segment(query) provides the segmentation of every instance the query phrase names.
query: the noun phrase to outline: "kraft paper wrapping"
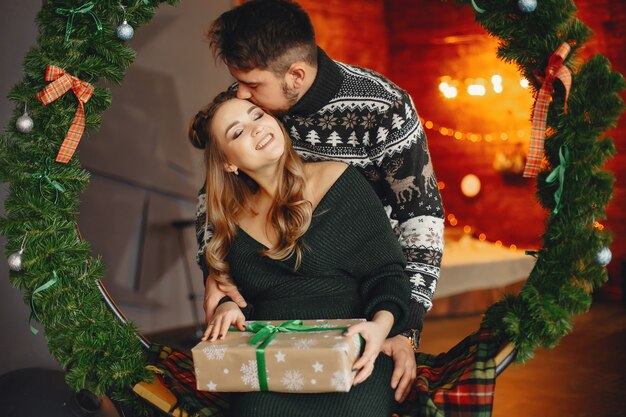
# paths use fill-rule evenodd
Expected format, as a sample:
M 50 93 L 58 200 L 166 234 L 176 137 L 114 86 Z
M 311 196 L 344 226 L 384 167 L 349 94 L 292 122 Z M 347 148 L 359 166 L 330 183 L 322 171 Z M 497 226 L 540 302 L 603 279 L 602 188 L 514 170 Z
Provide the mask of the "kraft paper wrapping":
M 303 320 L 302 325 L 319 327 L 319 331 L 277 333 L 264 349 L 265 371 L 267 378 L 267 390 L 275 392 L 310 393 L 335 392 L 349 392 L 356 372 L 352 372 L 352 366 L 361 353 L 362 341 L 358 334 L 348 337 L 342 335 L 343 330 L 324 330 L 328 328 L 345 327 L 364 321 L 363 319 L 343 319 L 341 320 Z M 257 360 L 257 348 L 260 343 L 253 345 L 248 344 L 256 333 L 246 332 L 229 332 L 224 339 L 213 342 L 200 342 L 192 351 L 198 390 L 220 392 L 243 392 L 260 391 L 263 386 L 259 376 Z M 267 321 L 271 325 L 278 326 L 286 321 Z

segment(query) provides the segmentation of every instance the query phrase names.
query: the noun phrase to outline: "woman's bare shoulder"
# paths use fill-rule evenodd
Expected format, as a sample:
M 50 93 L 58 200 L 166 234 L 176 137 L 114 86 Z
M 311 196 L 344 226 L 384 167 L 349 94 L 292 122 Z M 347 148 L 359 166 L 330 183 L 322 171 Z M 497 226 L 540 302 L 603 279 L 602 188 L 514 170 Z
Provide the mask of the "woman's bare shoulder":
M 349 165 L 343 162 L 335 161 L 324 161 L 322 162 L 317 162 L 309 164 L 311 169 L 311 180 L 317 183 L 319 188 L 330 188 L 343 173 L 347 169 Z
M 325 161 L 321 162 L 307 163 L 306 168 L 308 172 L 307 179 L 307 194 L 314 207 L 332 186 L 341 176 L 348 167 L 349 165 L 345 163 L 337 161 Z

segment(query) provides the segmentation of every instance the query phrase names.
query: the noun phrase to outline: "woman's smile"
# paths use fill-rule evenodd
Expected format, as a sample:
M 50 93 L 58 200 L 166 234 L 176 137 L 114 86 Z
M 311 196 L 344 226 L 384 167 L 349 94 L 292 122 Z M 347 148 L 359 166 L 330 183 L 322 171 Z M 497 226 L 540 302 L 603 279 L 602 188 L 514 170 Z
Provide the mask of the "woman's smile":
M 256 144 L 255 149 L 257 150 L 261 150 L 266 147 L 269 143 L 273 142 L 274 138 L 274 134 L 269 133 L 266 135 Z

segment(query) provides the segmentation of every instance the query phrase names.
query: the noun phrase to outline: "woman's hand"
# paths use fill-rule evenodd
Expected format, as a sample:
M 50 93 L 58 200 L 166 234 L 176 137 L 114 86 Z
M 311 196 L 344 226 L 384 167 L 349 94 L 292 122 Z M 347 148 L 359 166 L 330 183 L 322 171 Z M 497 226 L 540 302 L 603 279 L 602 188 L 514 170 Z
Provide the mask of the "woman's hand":
M 397 402 L 402 403 L 407 397 L 416 378 L 416 365 L 415 354 L 406 336 L 398 335 L 397 336 L 386 339 L 382 346 L 382 352 L 393 359 L 394 365 L 394 370 L 391 379 L 391 388 L 396 390 L 394 397 Z
M 239 330 L 244 331 L 245 329 L 244 324 L 245 318 L 239 306 L 233 302 L 229 301 L 218 306 L 212 321 L 208 326 L 201 340 L 204 341 L 214 341 L 218 338 L 223 339 L 231 326 L 236 326 Z
M 366 380 L 372 374 L 374 367 L 374 363 L 380 352 L 383 344 L 393 325 L 394 318 L 390 312 L 382 310 L 376 313 L 371 321 L 369 321 L 350 326 L 344 335 L 349 336 L 359 333 L 365 341 L 365 348 L 363 354 L 353 365 L 353 370 L 357 371 L 353 384 L 356 385 Z
M 210 275 L 206 278 L 204 297 L 205 323 L 209 325 L 212 321 L 220 300 L 225 296 L 229 296 L 238 306 L 242 308 L 246 307 L 247 303 L 238 291 L 237 286 L 219 283 Z

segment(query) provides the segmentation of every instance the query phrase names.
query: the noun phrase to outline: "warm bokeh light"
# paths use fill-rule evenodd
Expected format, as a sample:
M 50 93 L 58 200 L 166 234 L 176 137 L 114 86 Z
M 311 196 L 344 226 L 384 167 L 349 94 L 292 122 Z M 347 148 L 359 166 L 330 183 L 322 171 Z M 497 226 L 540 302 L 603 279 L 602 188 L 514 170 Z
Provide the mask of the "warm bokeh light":
M 479 237 L 478 237 L 480 241 L 485 241 L 486 239 L 486 235 L 483 233 L 479 234 Z
M 523 88 L 528 88 L 529 86 L 529 81 L 527 79 L 523 78 L 520 81 L 520 86 Z
M 501 85 L 503 80 L 502 81 L 502 77 L 498 74 L 496 74 L 491 77 L 491 81 L 494 86 L 499 85 Z
M 473 197 L 477 196 L 481 189 L 481 182 L 479 178 L 474 174 L 466 174 L 462 179 L 460 185 L 461 191 L 463 195 L 469 198 L 473 198 Z
M 432 129 L 433 127 L 433 122 L 431 121 L 426 121 L 425 125 L 423 126 L 428 129 Z
M 501 84 L 497 84 L 493 86 L 493 88 L 494 92 L 498 94 L 502 93 L 503 89 L 503 88 Z
M 471 233 L 472 230 L 471 226 L 467 225 L 466 224 L 463 228 L 464 233 L 468 234 Z
M 498 240 L 496 240 L 495 245 L 497 247 L 502 247 L 503 243 L 502 245 L 502 241 Z
M 468 85 L 467 90 L 468 94 L 472 96 L 484 96 L 486 93 L 486 89 L 484 85 L 476 84 L 472 84 Z
M 438 189 L 441 190 L 445 189 L 446 185 L 443 181 L 438 181 Z
M 511 244 L 509 247 L 511 251 L 517 250 L 517 246 L 515 244 Z
M 450 86 L 447 88 L 443 92 L 444 97 L 449 98 L 453 98 L 457 97 L 458 93 L 458 92 L 457 88 L 453 86 Z

